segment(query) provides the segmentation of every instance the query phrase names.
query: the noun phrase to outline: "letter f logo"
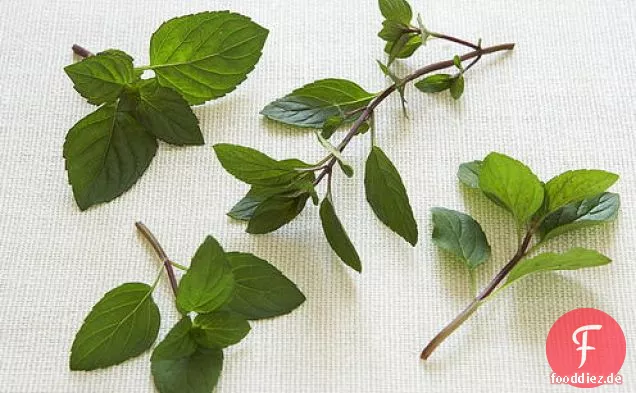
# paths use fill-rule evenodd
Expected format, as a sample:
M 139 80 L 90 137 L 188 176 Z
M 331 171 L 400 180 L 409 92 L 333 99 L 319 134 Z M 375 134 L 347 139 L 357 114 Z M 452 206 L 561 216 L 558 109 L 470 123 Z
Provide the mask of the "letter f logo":
M 586 355 L 588 350 L 595 350 L 596 348 L 587 345 L 588 341 L 588 330 L 600 330 L 602 327 L 602 325 L 586 325 L 580 327 L 573 332 L 572 339 L 576 345 L 580 345 L 576 350 L 581 352 L 581 362 L 578 368 L 580 369 L 586 362 Z M 577 335 L 582 332 L 581 338 L 582 336 L 581 342 L 578 341 Z

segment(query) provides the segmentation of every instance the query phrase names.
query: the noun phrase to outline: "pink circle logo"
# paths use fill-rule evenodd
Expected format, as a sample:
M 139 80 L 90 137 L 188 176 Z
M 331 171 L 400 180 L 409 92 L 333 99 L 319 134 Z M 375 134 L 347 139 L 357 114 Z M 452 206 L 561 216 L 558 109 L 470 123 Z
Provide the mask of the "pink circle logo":
M 623 364 L 626 354 L 626 342 L 624 334 L 618 323 L 609 315 L 602 311 L 592 308 L 580 308 L 568 312 L 559 318 L 552 327 L 548 335 L 546 343 L 546 355 L 553 372 L 550 377 L 550 382 L 554 384 L 567 384 L 582 388 L 589 388 L 607 384 L 623 384 L 623 377 L 618 374 Z

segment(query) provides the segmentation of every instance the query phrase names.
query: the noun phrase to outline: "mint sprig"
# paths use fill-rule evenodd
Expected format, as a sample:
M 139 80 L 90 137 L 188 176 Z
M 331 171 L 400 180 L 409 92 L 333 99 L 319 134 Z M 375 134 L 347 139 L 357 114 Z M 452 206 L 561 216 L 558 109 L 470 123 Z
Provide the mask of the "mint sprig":
M 277 160 L 251 148 L 226 144 L 215 145 L 215 152 L 223 167 L 239 180 L 251 185 L 249 192 L 227 213 L 230 217 L 247 222 L 247 233 L 262 234 L 276 230 L 294 220 L 305 208 L 307 200 L 311 198 L 315 205 L 320 204 L 319 212 L 327 241 L 343 262 L 358 272 L 363 266 L 358 254 L 334 208 L 337 204 L 331 190 L 336 164 L 347 177 L 352 177 L 356 169 L 349 165 L 343 152 L 356 136 L 370 135 L 371 145 L 364 170 L 366 199 L 379 220 L 414 247 L 418 240 L 418 228 L 405 186 L 399 172 L 400 165 L 395 164 L 378 144 L 373 125 L 373 114 L 378 107 L 395 92 L 399 94 L 406 115 L 405 87 L 412 82 L 423 92 L 434 93 L 449 90 L 453 98 L 458 99 L 464 93 L 464 75 L 485 55 L 514 49 L 514 43 L 482 47 L 481 40 L 475 43 L 427 30 L 418 16 L 415 27 L 411 6 L 404 0 L 379 0 L 379 8 L 385 19 L 379 35 L 387 43 L 388 64 L 378 61 L 380 70 L 392 83 L 381 92 L 371 92 L 352 81 L 335 78 L 321 79 L 305 85 L 265 106 L 260 113 L 270 120 L 300 128 L 313 128 L 318 135 L 318 142 L 325 150 L 326 156 L 313 164 L 296 159 Z M 446 40 L 471 50 L 467 53 L 422 67 L 405 76 L 398 76 L 389 66 L 398 58 L 406 58 L 432 38 Z M 349 128 L 338 144 L 328 140 L 345 127 Z M 322 204 L 318 195 L 318 185 L 327 182 Z M 454 74 L 429 75 L 448 68 L 456 70 Z
M 620 204 L 619 195 L 605 191 L 618 180 L 618 175 L 601 170 L 580 170 L 568 171 L 544 183 L 525 165 L 512 157 L 492 152 L 482 161 L 474 161 L 459 165 L 458 179 L 469 188 L 478 189 L 490 200 L 511 213 L 521 234 L 517 251 L 512 257 L 462 312 L 433 338 L 422 352 L 421 358 L 426 360 L 440 344 L 458 328 L 482 305 L 492 298 L 497 293 L 522 278 L 540 272 L 562 270 L 574 270 L 609 264 L 611 260 L 597 251 L 579 247 L 574 247 L 561 253 L 549 252 L 534 254 L 535 250 L 545 246 L 550 239 L 579 228 L 610 222 L 616 218 Z M 433 240 L 440 247 L 456 255 L 473 268 L 490 257 L 490 247 L 481 226 L 471 217 L 466 214 L 436 207 L 433 211 Z
M 122 51 L 113 49 L 94 54 L 74 44 L 73 51 L 85 59 L 66 67 L 65 71 L 74 84 L 74 88 L 90 103 L 101 107 L 74 125 L 68 133 L 64 146 L 64 155 L 69 182 L 79 209 L 84 210 L 96 204 L 113 200 L 132 187 L 148 167 L 157 150 L 157 139 L 175 145 L 202 145 L 204 141 L 197 118 L 190 107 L 224 96 L 235 89 L 253 69 L 259 58 L 269 31 L 251 21 L 248 17 L 227 11 L 206 12 L 174 18 L 162 24 L 152 36 L 150 43 L 150 65 L 135 68 L 132 57 Z M 155 77 L 143 79 L 146 70 L 153 70 Z
M 208 393 L 214 388 L 222 370 L 224 348 L 239 343 L 251 330 L 249 321 L 273 317 L 291 312 L 305 301 L 305 297 L 292 282 L 268 262 L 248 253 L 226 252 L 214 238 L 208 236 L 195 254 L 189 268 L 172 262 L 154 236 L 145 225 L 139 222 L 135 224 L 154 249 L 163 263 L 176 299 L 176 306 L 183 316 L 153 351 L 151 358 L 151 370 L 157 390 L 162 393 Z M 94 306 L 76 335 L 71 349 L 70 369 L 88 371 L 115 365 L 137 356 L 149 349 L 157 339 L 160 322 L 160 312 L 152 296 L 161 277 L 161 271 L 152 285 L 141 283 L 125 283 L 110 291 Z M 187 271 L 179 283 L 173 270 L 174 267 Z

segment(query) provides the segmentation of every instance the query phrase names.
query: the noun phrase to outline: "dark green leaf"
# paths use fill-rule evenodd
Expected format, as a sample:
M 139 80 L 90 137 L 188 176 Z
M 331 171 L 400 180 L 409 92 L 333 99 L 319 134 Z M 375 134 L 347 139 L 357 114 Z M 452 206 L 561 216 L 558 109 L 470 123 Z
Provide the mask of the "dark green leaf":
M 329 196 L 322 200 L 320 208 L 320 216 L 324 233 L 331 247 L 344 263 L 356 271 L 361 272 L 361 262 L 358 254 L 355 248 L 336 214 L 335 210 Z
M 283 226 L 291 221 L 298 216 L 305 206 L 310 193 L 306 192 L 296 196 L 276 195 L 269 197 L 258 205 L 249 221 L 246 231 L 252 234 L 262 234 L 271 232 Z
M 244 198 L 237 202 L 227 214 L 231 217 L 238 220 L 249 221 L 259 204 L 272 195 L 277 194 L 276 189 L 252 186 Z
M 321 128 L 326 120 L 334 116 L 344 116 L 349 112 L 365 107 L 376 95 L 368 92 L 355 83 L 347 80 L 339 79 L 322 79 L 306 85 L 293 91 L 292 93 L 269 104 L 260 113 L 272 120 L 300 127 Z
M 603 193 L 577 202 L 573 202 L 548 215 L 543 221 L 540 226 L 541 240 L 544 241 L 568 232 L 578 229 L 612 221 L 617 217 L 620 205 L 620 198 L 618 194 L 610 193 Z
M 251 21 L 248 17 L 226 11 L 206 12 L 174 18 L 162 24 L 152 36 L 150 46 L 150 64 L 161 85 L 172 88 L 178 92 L 191 104 L 201 104 L 209 100 L 221 97 L 235 89 L 251 72 L 261 56 L 261 52 L 268 34 L 268 30 Z
M 367 158 L 365 172 L 365 181 L 366 197 L 374 212 L 381 221 L 413 246 L 417 243 L 418 231 L 405 187 L 397 170 L 389 159 L 379 147 L 374 146 Z
M 448 74 L 436 74 L 427 77 L 415 83 L 415 87 L 421 91 L 427 93 L 436 93 L 444 91 L 450 88 L 452 83 L 453 77 Z
M 383 27 L 382 29 L 378 34 L 379 37 L 384 40 L 389 42 L 393 42 L 397 40 L 403 33 L 409 29 L 409 26 L 403 23 L 392 20 L 386 20 L 382 23 Z
M 119 196 L 131 187 L 145 171 L 155 154 L 157 147 L 156 139 L 147 132 L 129 112 L 118 109 L 115 104 L 107 104 L 84 118 L 74 125 L 67 134 L 63 152 L 68 173 L 69 182 L 72 186 L 75 199 L 80 209 L 84 210 L 95 204 L 109 201 Z
M 248 253 L 230 252 L 226 255 L 232 270 L 236 284 L 234 297 L 227 307 L 251 320 L 263 319 L 287 314 L 299 306 L 305 301 L 305 297 L 298 289 L 295 284 L 286 277 L 277 269 L 266 261 Z
M 564 173 L 553 178 L 547 182 L 545 186 L 548 205 L 547 212 L 553 212 L 562 207 L 570 203 L 580 201 L 583 199 L 594 196 L 603 192 L 618 180 L 618 175 L 608 172 L 600 170 L 572 170 Z
M 479 189 L 479 178 L 483 162 L 476 160 L 477 161 L 468 162 L 460 164 L 457 175 L 461 183 L 472 189 Z
M 74 84 L 74 87 L 89 103 L 98 105 L 103 103 L 114 102 L 124 90 L 127 84 L 131 83 L 138 79 L 133 70 L 133 59 L 124 52 L 116 50 L 108 50 L 85 58 L 79 62 L 65 67 L 65 71 Z
M 607 257 L 594 250 L 579 248 L 573 248 L 562 254 L 558 254 L 549 252 L 540 254 L 532 258 L 520 262 L 512 269 L 504 286 L 507 286 L 519 279 L 529 274 L 545 271 L 562 270 L 575 270 L 583 268 L 594 267 L 608 264 L 612 261 Z
M 176 301 L 180 309 L 188 312 L 193 311 L 200 313 L 209 313 L 219 308 L 230 300 L 233 294 L 234 286 L 234 279 L 223 249 L 213 237 L 208 236 L 199 248 L 192 259 L 190 267 L 181 280 Z
M 464 91 L 464 78 L 462 74 L 461 74 L 457 76 L 453 78 L 452 78 L 450 86 L 450 93 L 452 97 L 456 100 L 460 98 Z
M 151 357 L 151 361 L 153 362 L 157 360 L 173 360 L 188 357 L 196 352 L 197 348 L 197 344 L 191 335 L 192 327 L 192 322 L 189 316 L 185 316 L 176 324 L 175 324 L 166 336 L 154 350 Z
M 228 311 L 217 311 L 212 313 L 198 315 L 194 321 L 194 327 L 192 332 L 192 336 L 197 343 L 202 346 L 208 348 L 224 348 L 235 344 L 241 341 L 250 331 L 250 326 L 246 319 L 236 313 Z
M 483 163 L 479 177 L 479 186 L 484 193 L 511 212 L 516 219 L 518 224 L 524 224 L 542 207 L 544 196 L 544 187 L 537 177 L 527 166 L 512 158 L 502 154 L 493 152 L 486 157 Z
M 490 247 L 483 231 L 479 223 L 470 216 L 466 214 L 452 210 L 437 207 L 432 209 L 432 218 L 434 223 L 432 238 L 436 245 L 443 249 L 452 253 L 462 259 L 471 270 L 486 261 L 490 256 Z
M 410 6 L 408 2 L 404 0 L 379 0 L 379 7 L 382 14 L 387 20 L 391 20 L 403 23 L 404 24 L 409 25 L 412 18 L 412 11 Z
M 211 393 L 218 381 L 222 370 L 223 358 L 223 352 L 219 349 L 215 349 L 197 348 L 195 352 L 188 356 L 176 358 L 158 358 L 151 360 L 151 370 L 156 388 L 161 393 Z
M 199 126 L 199 122 L 189 105 L 181 96 L 172 89 L 160 86 L 154 78 L 144 82 L 140 87 L 140 97 L 136 112 L 140 122 L 144 125 L 149 132 L 165 142 L 177 145 L 202 145 L 204 141 Z
M 96 304 L 86 318 L 75 338 L 71 349 L 70 370 L 92 370 L 118 364 L 130 358 L 137 356 L 147 350 L 156 340 L 160 324 L 160 317 L 158 308 L 151 296 L 153 288 L 146 284 L 140 283 L 126 283 L 105 294 L 103 298 Z
M 393 60 L 397 58 L 402 59 L 410 57 L 422 44 L 422 38 L 420 34 L 414 33 L 410 33 L 402 35 L 408 39 L 403 40 L 399 39 L 395 41 L 386 43 L 384 50 L 389 56 L 389 64 L 393 63 Z
M 341 116 L 332 116 L 325 120 L 322 127 L 322 131 L 321 135 L 326 139 L 329 139 L 338 128 L 344 123 L 345 119 Z

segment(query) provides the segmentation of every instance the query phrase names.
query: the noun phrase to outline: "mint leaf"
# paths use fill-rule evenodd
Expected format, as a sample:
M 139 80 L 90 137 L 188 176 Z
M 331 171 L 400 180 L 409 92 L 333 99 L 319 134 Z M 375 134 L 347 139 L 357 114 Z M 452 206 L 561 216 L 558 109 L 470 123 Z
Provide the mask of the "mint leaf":
M 254 149 L 236 145 L 222 143 L 214 145 L 215 152 L 224 169 L 238 179 L 246 183 L 254 185 L 272 186 L 279 185 L 286 185 L 299 178 L 303 174 L 295 169 L 309 167 L 309 165 L 298 160 L 286 160 L 278 161 Z
M 199 347 L 191 355 L 180 357 L 154 357 L 151 361 L 151 370 L 156 388 L 161 393 L 210 393 L 216 385 L 221 374 L 223 361 L 223 352 L 219 349 L 208 349 Z
M 512 158 L 502 154 L 493 152 L 486 157 L 483 163 L 479 177 L 479 186 L 485 194 L 512 213 L 518 224 L 524 224 L 542 207 L 544 196 L 544 189 L 538 178 L 527 166 Z
M 208 348 L 224 348 L 235 344 L 241 341 L 250 331 L 250 325 L 244 318 L 235 313 L 227 311 L 216 311 L 211 313 L 198 315 L 194 321 L 194 327 L 192 331 L 192 336 L 197 343 L 202 346 Z
M 282 123 L 300 127 L 321 128 L 326 120 L 335 116 L 346 117 L 347 113 L 366 106 L 376 95 L 368 92 L 355 83 L 347 80 L 334 78 L 318 80 L 295 90 L 290 94 L 267 105 L 260 113 L 268 118 Z
M 185 316 L 176 324 L 175 324 L 166 336 L 153 351 L 151 358 L 151 362 L 158 360 L 178 359 L 188 357 L 196 352 L 197 348 L 197 344 L 191 335 L 192 331 L 192 322 L 189 316 Z
M 456 100 L 460 98 L 464 91 L 464 78 L 462 74 L 460 74 L 452 79 L 451 81 L 450 88 L 450 93 L 452 97 Z
M 234 219 L 248 221 L 252 218 L 254 212 L 260 203 L 261 203 L 270 196 L 277 193 L 271 189 L 255 186 L 253 186 L 248 192 L 245 197 L 235 204 L 227 214 Z
M 412 245 L 417 243 L 418 232 L 417 227 L 409 201 L 407 193 L 400 176 L 396 168 L 382 150 L 378 146 L 373 146 L 366 162 L 365 173 L 365 182 L 366 198 L 375 214 L 382 222 Z
M 362 268 L 360 258 L 354 246 L 348 236 L 338 217 L 337 216 L 329 195 L 322 201 L 320 208 L 320 216 L 324 233 L 331 247 L 344 263 L 359 273 Z
M 204 141 L 199 126 L 199 122 L 189 105 L 179 94 L 172 89 L 160 86 L 154 78 L 142 83 L 139 90 L 140 96 L 136 111 L 139 120 L 151 134 L 168 143 L 179 145 L 202 145 Z
M 251 72 L 261 56 L 261 52 L 268 34 L 268 30 L 251 21 L 249 17 L 225 11 L 206 12 L 174 18 L 162 24 L 152 36 L 150 44 L 150 65 L 161 85 L 172 88 L 178 92 L 192 105 L 201 104 L 209 100 L 221 97 L 234 90 L 247 76 Z
M 390 42 L 396 41 L 403 34 L 409 29 L 409 25 L 393 20 L 386 20 L 382 22 L 383 28 L 378 34 L 379 37 L 384 40 Z
M 477 160 L 460 164 L 458 171 L 457 176 L 461 183 L 470 188 L 475 189 L 479 189 L 479 178 L 483 164 L 483 162 Z
M 397 40 L 392 42 L 388 42 L 385 46 L 384 51 L 389 55 L 389 59 L 388 63 L 389 65 L 396 59 L 402 59 L 410 57 L 422 44 L 422 37 L 415 33 L 407 33 L 409 34 L 404 34 Z
M 377 60 L 377 62 L 382 72 L 388 77 L 389 77 L 396 86 L 396 90 L 397 90 L 400 96 L 403 111 L 406 117 L 406 108 L 405 89 L 405 85 L 403 81 L 394 73 L 390 70 L 388 66 Z
M 157 148 L 156 141 L 129 112 L 120 108 L 123 104 L 106 104 L 76 123 L 67 133 L 63 154 L 65 159 L 69 182 L 72 186 L 75 199 L 80 209 L 84 210 L 95 204 L 112 200 L 130 188 L 145 171 L 153 158 Z
M 504 286 L 508 286 L 519 279 L 527 275 L 543 271 L 564 270 L 573 270 L 604 265 L 610 263 L 611 259 L 594 250 L 579 248 L 573 248 L 562 254 L 558 254 L 549 252 L 540 254 L 534 257 L 521 262 L 512 269 Z
M 339 150 L 335 147 L 317 131 L 315 133 L 317 138 L 319 142 L 337 161 L 345 175 L 349 177 L 353 177 L 353 168 L 347 162 L 344 158 Z
M 111 366 L 122 362 L 130 358 L 137 356 L 147 350 L 155 341 L 158 333 L 160 322 L 159 310 L 151 295 L 154 288 L 142 283 L 125 283 L 105 294 L 101 300 L 94 306 L 76 335 L 71 349 L 70 364 L 70 370 L 92 370 Z
M 213 237 L 208 236 L 198 249 L 193 257 L 189 268 L 180 281 L 176 302 L 180 309 L 187 312 L 194 311 L 198 313 L 209 313 L 219 308 L 230 300 L 233 294 L 234 286 L 234 280 L 223 249 Z
M 327 118 L 324 122 L 322 126 L 322 132 L 321 134 L 325 139 L 329 139 L 338 128 L 344 123 L 345 119 L 341 116 L 334 116 Z
M 236 284 L 234 296 L 228 305 L 229 309 L 242 315 L 247 319 L 254 320 L 269 318 L 286 314 L 294 310 L 305 301 L 305 296 L 298 290 L 297 286 L 272 265 L 266 261 L 248 253 L 228 252 L 226 255 L 234 276 Z
M 410 6 L 408 2 L 404 0 L 379 0 L 379 7 L 382 14 L 386 19 L 402 23 L 406 25 L 410 24 L 412 17 L 412 11 Z
M 487 260 L 490 256 L 491 250 L 485 235 L 479 223 L 470 216 L 460 212 L 443 208 L 437 207 L 432 209 L 433 229 L 432 238 L 436 245 L 445 250 L 457 256 L 471 269 L 473 269 Z
M 132 58 L 124 52 L 117 50 L 108 50 L 85 58 L 79 62 L 68 66 L 64 68 L 65 72 L 73 82 L 75 90 L 83 97 L 87 99 L 89 103 L 97 105 L 115 101 L 124 90 L 127 85 L 133 83 L 137 78 L 134 71 Z
M 452 86 L 453 76 L 449 74 L 436 74 L 427 77 L 415 83 L 415 87 L 421 91 L 425 93 L 436 93 L 441 92 L 447 90 Z
M 564 173 L 553 178 L 547 182 L 545 186 L 548 205 L 547 208 L 548 212 L 552 212 L 570 203 L 578 201 L 596 195 L 605 191 L 619 179 L 618 175 L 608 172 L 600 170 L 572 170 Z
M 606 192 L 580 201 L 570 203 L 550 214 L 542 221 L 540 228 L 541 240 L 545 241 L 565 233 L 578 229 L 612 221 L 617 217 L 620 205 L 620 198 L 618 194 L 610 193 Z
M 262 201 L 254 211 L 249 221 L 246 231 L 252 234 L 263 234 L 271 232 L 278 229 L 286 224 L 290 222 L 300 214 L 304 208 L 311 193 L 306 192 L 299 195 L 274 195 Z

